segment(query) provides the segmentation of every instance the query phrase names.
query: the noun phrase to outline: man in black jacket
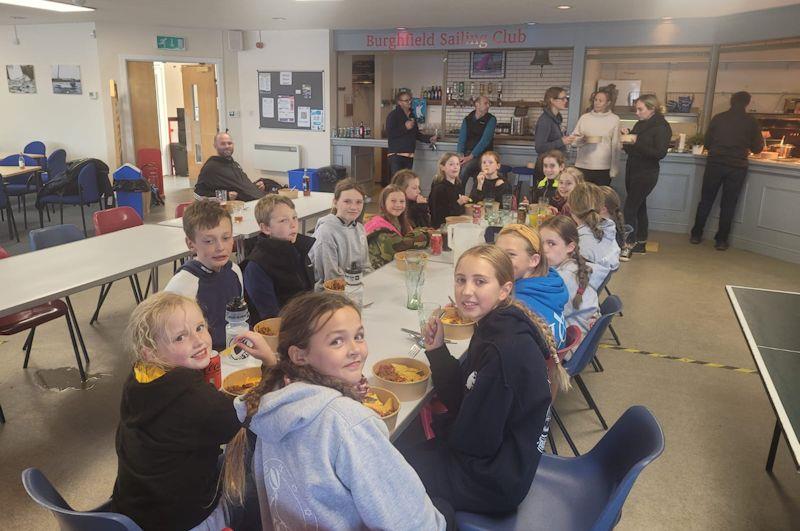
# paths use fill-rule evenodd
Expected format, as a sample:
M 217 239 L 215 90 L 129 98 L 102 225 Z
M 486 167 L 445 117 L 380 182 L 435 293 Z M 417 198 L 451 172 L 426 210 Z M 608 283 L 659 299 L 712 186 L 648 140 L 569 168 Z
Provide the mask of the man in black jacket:
M 434 144 L 438 138 L 434 135 L 425 135 L 419 131 L 416 120 L 411 114 L 412 92 L 402 88 L 397 95 L 397 106 L 388 114 L 385 126 L 388 143 L 388 153 L 387 158 L 389 170 L 389 175 L 382 176 L 382 186 L 387 186 L 396 172 L 402 169 L 412 169 L 413 161 L 417 140 Z
M 201 169 L 194 191 L 196 195 L 206 197 L 215 197 L 215 190 L 226 190 L 228 194 L 228 199 L 246 201 L 257 200 L 265 195 L 265 183 L 261 180 L 252 182 L 238 163 L 233 159 L 234 143 L 230 135 L 226 132 L 220 132 L 215 135 L 214 146 L 218 154 L 209 158 Z
M 730 109 L 713 117 L 705 135 L 705 145 L 708 150 L 708 156 L 703 181 L 701 196 L 697 209 L 695 222 L 691 232 L 691 243 L 697 244 L 701 242 L 706 221 L 718 191 L 722 186 L 722 195 L 720 205 L 720 217 L 718 230 L 715 236 L 715 249 L 726 250 L 729 246 L 728 239 L 734 213 L 746 177 L 748 166 L 748 152 L 759 153 L 764 149 L 764 141 L 757 121 L 745 111 L 751 99 L 750 93 L 742 91 L 731 95 Z

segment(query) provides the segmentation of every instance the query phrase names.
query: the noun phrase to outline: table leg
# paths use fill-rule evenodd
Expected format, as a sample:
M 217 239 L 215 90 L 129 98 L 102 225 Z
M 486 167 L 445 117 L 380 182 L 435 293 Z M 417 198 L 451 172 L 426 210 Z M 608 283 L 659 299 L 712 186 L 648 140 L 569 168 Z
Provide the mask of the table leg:
M 766 466 L 766 471 L 771 473 L 772 471 L 778 445 L 782 431 L 780 421 L 776 418 L 776 422 L 771 443 Z
M 305 218 L 301 220 L 300 219 L 301 227 L 301 234 L 306 235 L 306 220 Z
M 152 268 L 151 274 L 152 284 L 152 293 L 157 293 L 159 289 L 158 266 L 157 264 L 156 266 Z

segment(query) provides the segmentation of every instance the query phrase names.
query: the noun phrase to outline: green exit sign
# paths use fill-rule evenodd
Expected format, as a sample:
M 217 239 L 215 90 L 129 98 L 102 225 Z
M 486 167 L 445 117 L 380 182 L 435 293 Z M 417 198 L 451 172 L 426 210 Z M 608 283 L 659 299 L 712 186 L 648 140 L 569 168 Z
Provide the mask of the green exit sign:
M 157 49 L 174 50 L 185 50 L 185 40 L 183 37 L 171 36 L 163 36 L 159 35 L 157 38 Z

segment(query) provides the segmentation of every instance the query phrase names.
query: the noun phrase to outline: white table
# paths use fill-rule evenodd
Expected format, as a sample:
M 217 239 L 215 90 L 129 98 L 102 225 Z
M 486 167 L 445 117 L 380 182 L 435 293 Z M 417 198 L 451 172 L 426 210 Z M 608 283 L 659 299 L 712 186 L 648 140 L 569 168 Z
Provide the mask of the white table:
M 325 192 L 312 192 L 310 197 L 305 197 L 301 195 L 297 198 L 292 200 L 294 202 L 302 233 L 306 234 L 306 220 L 313 217 L 329 212 L 332 206 L 334 194 Z M 255 206 L 258 201 L 254 200 L 245 203 L 242 222 L 234 223 L 233 229 L 235 238 L 247 238 L 255 236 L 260 232 L 259 226 L 255 219 L 254 212 Z M 182 228 L 182 218 L 176 218 L 160 222 L 159 225 L 170 227 Z
M 189 254 L 182 232 L 155 225 L 143 225 L 119 231 L 0 260 L 0 281 L 2 288 L 0 299 L 0 317 L 122 278 L 150 268 L 153 273 L 153 291 L 158 291 L 158 277 L 157 266 Z

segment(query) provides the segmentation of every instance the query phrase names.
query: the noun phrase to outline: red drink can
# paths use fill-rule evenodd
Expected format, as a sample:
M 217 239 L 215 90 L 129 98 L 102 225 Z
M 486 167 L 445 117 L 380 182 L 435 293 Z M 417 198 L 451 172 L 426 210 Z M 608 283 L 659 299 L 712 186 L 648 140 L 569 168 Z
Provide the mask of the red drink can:
M 222 385 L 221 364 L 220 356 L 216 351 L 212 351 L 208 366 L 203 371 L 205 380 L 213 385 L 218 389 L 220 389 Z
M 480 223 L 482 211 L 481 206 L 476 204 L 477 205 L 473 205 L 472 213 L 473 221 L 474 224 L 478 224 Z
M 431 254 L 437 256 L 442 254 L 443 248 L 443 235 L 439 232 L 433 232 L 431 235 L 430 240 Z

